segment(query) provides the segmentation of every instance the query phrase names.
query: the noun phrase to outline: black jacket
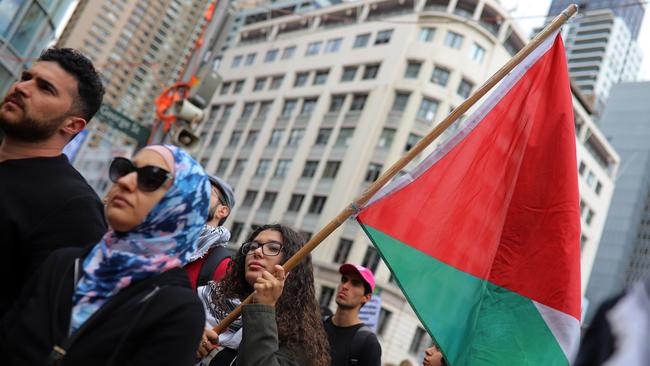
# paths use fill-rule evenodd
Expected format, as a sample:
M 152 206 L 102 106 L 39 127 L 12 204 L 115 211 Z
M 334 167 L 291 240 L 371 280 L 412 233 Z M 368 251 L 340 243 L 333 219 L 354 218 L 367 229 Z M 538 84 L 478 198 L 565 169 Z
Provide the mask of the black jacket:
M 65 247 L 84 247 L 98 242 L 107 230 L 102 203 L 83 177 L 71 166 L 64 154 L 56 157 L 44 157 L 10 160 L 0 162 L 0 246 L 3 250 L 0 259 L 0 317 L 9 310 L 12 304 L 19 296 L 23 288 L 53 250 Z
M 130 285 L 111 298 L 94 314 L 89 318 L 75 334 L 76 338 L 66 350 L 66 354 L 57 365 L 191 365 L 204 327 L 204 311 L 200 301 L 191 288 L 184 270 L 177 268 Z M 62 346 L 68 335 L 72 305 L 75 259 L 83 257 L 88 251 L 74 248 L 66 248 L 54 252 L 45 262 L 37 276 L 33 277 L 24 292 L 0 324 L 0 345 L 3 357 L 2 365 L 46 365 L 54 346 Z

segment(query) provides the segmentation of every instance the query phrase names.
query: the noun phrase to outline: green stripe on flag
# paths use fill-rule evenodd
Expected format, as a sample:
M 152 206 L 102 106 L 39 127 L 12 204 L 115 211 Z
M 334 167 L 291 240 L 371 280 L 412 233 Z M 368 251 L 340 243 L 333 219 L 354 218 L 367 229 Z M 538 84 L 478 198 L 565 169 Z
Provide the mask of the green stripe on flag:
M 441 347 L 450 364 L 454 366 L 469 365 L 568 365 L 568 361 L 558 343 L 533 303 L 530 299 L 459 270 L 421 252 L 369 226 L 360 224 L 378 249 L 385 262 L 390 268 L 403 292 L 423 324 Z

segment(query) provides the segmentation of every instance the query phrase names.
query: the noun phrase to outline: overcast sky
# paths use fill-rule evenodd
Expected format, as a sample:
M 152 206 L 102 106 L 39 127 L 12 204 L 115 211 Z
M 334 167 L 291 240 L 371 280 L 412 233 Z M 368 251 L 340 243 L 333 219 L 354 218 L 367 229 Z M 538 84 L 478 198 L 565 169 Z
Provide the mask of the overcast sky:
M 505 8 L 511 11 L 512 16 L 519 19 L 516 20 L 526 33 L 529 35 L 533 28 L 542 24 L 548 11 L 551 0 L 538 0 L 534 1 L 526 0 L 500 0 Z M 643 51 L 644 57 L 641 73 L 641 80 L 650 80 L 650 17 L 648 14 L 649 9 L 646 7 L 646 13 L 642 27 L 640 31 L 638 42 Z

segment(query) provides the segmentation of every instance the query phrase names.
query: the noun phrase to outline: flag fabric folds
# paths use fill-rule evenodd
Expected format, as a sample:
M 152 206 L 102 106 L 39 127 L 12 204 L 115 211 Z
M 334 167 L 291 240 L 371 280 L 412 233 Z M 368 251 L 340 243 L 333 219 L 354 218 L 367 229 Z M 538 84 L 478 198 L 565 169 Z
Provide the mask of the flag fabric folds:
M 390 183 L 377 193 L 356 218 L 378 250 L 422 323 L 440 346 L 450 365 L 568 365 L 579 343 L 580 295 L 580 216 L 572 98 L 561 36 L 556 33 L 545 41 L 515 68 L 446 142 L 441 145 L 411 172 Z

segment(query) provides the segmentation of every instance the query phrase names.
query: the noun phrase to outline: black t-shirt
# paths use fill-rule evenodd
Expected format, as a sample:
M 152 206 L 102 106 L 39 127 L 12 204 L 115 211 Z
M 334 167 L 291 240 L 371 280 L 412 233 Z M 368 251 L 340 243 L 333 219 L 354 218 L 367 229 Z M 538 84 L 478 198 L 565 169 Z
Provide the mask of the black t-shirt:
M 352 345 L 354 336 L 364 324 L 359 324 L 348 327 L 339 327 L 333 324 L 330 317 L 324 321 L 324 327 L 327 334 L 330 346 L 331 362 L 331 366 L 346 366 L 350 365 L 350 357 L 353 356 L 360 361 L 354 365 L 365 366 L 380 366 L 381 362 L 381 347 L 374 333 L 367 336 L 363 344 L 359 350 L 358 354 L 352 355 Z
M 25 283 L 52 251 L 64 247 L 81 247 L 97 243 L 106 231 L 106 226 L 102 204 L 96 194 L 81 175 L 70 165 L 64 154 L 56 157 L 44 157 L 10 160 L 0 162 L 0 247 L 3 253 L 0 260 L 0 318 L 4 315 L 13 301 L 17 298 Z

